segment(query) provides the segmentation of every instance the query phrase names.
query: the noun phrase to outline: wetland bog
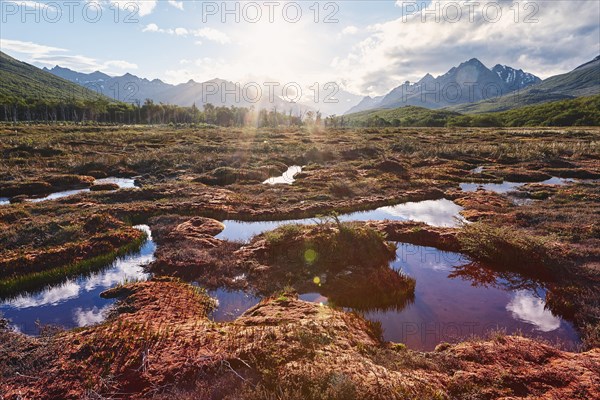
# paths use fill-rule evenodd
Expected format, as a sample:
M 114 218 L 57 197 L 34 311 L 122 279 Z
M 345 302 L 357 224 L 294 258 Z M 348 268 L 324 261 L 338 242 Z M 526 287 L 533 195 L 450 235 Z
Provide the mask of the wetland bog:
M 231 398 L 256 398 L 260 390 L 302 392 L 342 379 L 360 398 L 404 398 L 397 393 L 408 393 L 415 398 L 463 398 L 489 389 L 492 397 L 515 392 L 515 384 L 501 378 L 510 373 L 529 394 L 570 397 L 580 387 L 592 396 L 598 393 L 594 367 L 600 359 L 599 220 L 600 212 L 600 130 L 596 128 L 406 128 L 327 129 L 314 127 L 265 129 L 176 126 L 171 127 L 46 125 L 0 126 L 0 133 L 0 288 L 0 309 L 3 314 L 0 376 L 4 393 L 41 397 L 48 390 L 57 397 L 78 398 L 91 391 L 135 393 L 140 398 L 158 395 L 153 389 L 164 386 L 163 395 L 209 393 L 217 388 Z M 115 184 L 117 190 L 88 190 L 99 184 Z M 341 357 L 348 362 L 342 372 L 332 367 Z M 381 386 L 367 378 L 371 372 L 380 377 Z M 512 192 L 529 201 L 515 204 Z M 507 354 L 521 354 L 517 361 L 507 359 Z

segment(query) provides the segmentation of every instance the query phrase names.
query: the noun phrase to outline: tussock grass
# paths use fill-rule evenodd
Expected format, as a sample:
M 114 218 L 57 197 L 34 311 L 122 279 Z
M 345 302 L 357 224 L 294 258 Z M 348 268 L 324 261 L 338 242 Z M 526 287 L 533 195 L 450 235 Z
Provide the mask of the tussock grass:
M 548 237 L 535 236 L 517 228 L 506 226 L 495 226 L 482 222 L 463 225 L 458 237 L 463 252 L 480 261 L 496 266 L 527 273 L 544 272 L 544 268 L 550 270 L 558 267 L 558 259 L 552 250 L 551 241 Z
M 3 299 L 9 298 L 21 292 L 28 292 L 38 290 L 50 285 L 58 284 L 76 276 L 90 274 L 96 271 L 100 270 L 109 265 L 118 258 L 137 251 L 141 248 L 147 237 L 146 233 L 141 233 L 139 238 L 109 253 L 56 268 L 0 280 L 0 298 Z

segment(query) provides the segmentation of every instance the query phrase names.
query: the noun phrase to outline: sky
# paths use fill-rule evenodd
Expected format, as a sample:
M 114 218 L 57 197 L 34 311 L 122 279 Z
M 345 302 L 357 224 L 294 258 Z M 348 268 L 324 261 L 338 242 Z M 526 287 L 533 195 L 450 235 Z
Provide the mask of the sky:
M 103 0 L 71 1 L 0 1 L 0 49 L 13 57 L 40 67 L 51 67 L 58 65 L 82 72 L 102 71 L 111 75 L 121 75 L 127 72 L 151 79 L 157 78 L 172 84 L 182 83 L 192 79 L 198 82 L 219 78 L 241 83 L 278 81 L 282 84 L 296 82 L 305 87 L 318 85 L 321 91 L 327 82 L 336 82 L 340 88 L 357 95 L 382 95 L 407 80 L 416 81 L 429 72 L 436 76 L 467 60 L 476 57 L 490 68 L 499 63 L 533 73 L 543 78 L 568 71 L 600 55 L 600 0 L 516 2 L 511 0 L 447 1 L 276 1 L 185 1 L 163 0 L 125 1 Z

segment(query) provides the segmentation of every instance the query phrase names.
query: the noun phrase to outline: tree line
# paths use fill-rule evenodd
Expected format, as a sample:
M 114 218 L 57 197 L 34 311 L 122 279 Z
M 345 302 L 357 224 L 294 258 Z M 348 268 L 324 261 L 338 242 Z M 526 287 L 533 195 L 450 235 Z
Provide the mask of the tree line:
M 73 99 L 66 101 L 41 99 L 37 100 L 29 100 L 5 98 L 0 103 L 0 121 L 9 122 L 36 122 L 40 123 L 63 122 L 122 124 L 207 124 L 227 127 L 234 126 L 255 126 L 259 127 L 298 126 L 310 124 L 323 124 L 321 112 L 309 111 L 300 114 L 291 112 L 293 110 L 261 109 L 257 110 L 253 107 L 219 106 L 207 103 L 201 109 L 194 104 L 190 107 L 159 103 L 147 99 L 143 104 L 135 103 L 112 102 L 101 98 L 83 100 L 79 99 Z

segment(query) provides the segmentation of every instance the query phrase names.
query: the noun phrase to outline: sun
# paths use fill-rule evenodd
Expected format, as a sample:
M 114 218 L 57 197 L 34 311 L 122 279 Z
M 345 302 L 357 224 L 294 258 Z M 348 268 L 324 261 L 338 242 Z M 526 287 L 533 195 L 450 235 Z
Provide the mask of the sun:
M 280 23 L 267 21 L 248 24 L 240 32 L 241 38 L 240 42 L 241 52 L 240 57 L 247 66 L 248 70 L 254 74 L 281 79 L 294 79 L 307 61 L 306 47 L 308 43 L 307 37 L 311 36 L 304 30 L 303 24 Z

